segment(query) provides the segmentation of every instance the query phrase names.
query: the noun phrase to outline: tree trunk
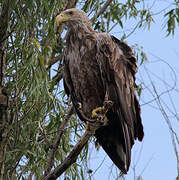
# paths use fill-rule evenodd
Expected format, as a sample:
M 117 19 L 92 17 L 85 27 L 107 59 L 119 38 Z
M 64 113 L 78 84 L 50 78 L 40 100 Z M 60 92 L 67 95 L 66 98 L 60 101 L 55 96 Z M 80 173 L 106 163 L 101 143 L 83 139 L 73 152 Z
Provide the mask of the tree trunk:
M 9 132 L 9 124 L 7 116 L 8 98 L 6 91 L 6 89 L 4 86 L 4 78 L 6 66 L 6 48 L 7 38 L 8 34 L 7 33 L 9 18 L 9 0 L 7 1 L 5 1 L 2 7 L 2 12 L 0 16 L 0 180 L 3 180 L 4 172 L 5 156 L 6 152 L 7 140 Z

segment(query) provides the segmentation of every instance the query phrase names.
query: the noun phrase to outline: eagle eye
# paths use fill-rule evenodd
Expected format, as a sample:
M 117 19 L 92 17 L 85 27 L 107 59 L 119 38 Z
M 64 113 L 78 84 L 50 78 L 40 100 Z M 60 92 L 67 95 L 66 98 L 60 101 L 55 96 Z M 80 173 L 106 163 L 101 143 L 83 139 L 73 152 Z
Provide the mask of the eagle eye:
M 73 15 L 73 12 L 71 11 L 68 12 L 69 15 Z

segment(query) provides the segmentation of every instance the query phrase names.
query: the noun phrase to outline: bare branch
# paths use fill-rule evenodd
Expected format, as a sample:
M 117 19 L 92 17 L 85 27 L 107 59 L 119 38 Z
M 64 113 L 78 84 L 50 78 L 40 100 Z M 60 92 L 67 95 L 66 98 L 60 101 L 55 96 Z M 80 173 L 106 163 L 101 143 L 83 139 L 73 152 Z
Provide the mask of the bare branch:
M 175 136 L 173 135 L 176 135 L 172 132 L 174 132 L 172 125 L 168 116 L 163 106 L 161 101 L 161 97 L 159 95 L 153 82 L 148 72 L 147 73 L 147 74 L 151 84 L 152 84 L 153 90 L 156 96 L 157 97 L 156 102 L 165 120 L 169 128 L 169 130 L 171 137 L 172 142 L 175 154 L 177 162 L 177 169 L 179 173 L 179 156 L 176 143 L 175 140 Z M 179 174 L 178 175 L 179 177 Z

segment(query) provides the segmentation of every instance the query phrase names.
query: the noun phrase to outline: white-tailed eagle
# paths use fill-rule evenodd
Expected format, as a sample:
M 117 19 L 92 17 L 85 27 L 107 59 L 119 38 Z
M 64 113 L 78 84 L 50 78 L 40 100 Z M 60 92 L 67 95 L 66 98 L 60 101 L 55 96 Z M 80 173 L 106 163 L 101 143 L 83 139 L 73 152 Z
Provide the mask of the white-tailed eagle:
M 131 159 L 131 150 L 135 139 L 142 141 L 144 135 L 142 121 L 141 123 L 140 106 L 136 97 L 135 88 L 136 88 L 135 79 L 135 74 L 137 70 L 136 60 L 130 47 L 125 43 L 107 33 L 100 33 L 93 30 L 91 22 L 83 10 L 74 9 L 68 9 L 60 13 L 56 18 L 56 25 L 64 23 L 67 28 L 66 48 L 64 52 L 64 84 L 65 92 L 70 95 L 74 106 L 78 115 L 81 120 L 86 121 L 84 116 L 90 119 L 92 118 L 92 111 L 99 107 L 103 107 L 105 101 L 110 101 L 114 104 L 108 110 L 106 114 L 108 121 L 108 123 L 96 130 L 95 135 L 99 143 L 117 167 L 124 173 L 128 171 Z M 79 112 L 79 103 L 82 111 L 83 115 Z

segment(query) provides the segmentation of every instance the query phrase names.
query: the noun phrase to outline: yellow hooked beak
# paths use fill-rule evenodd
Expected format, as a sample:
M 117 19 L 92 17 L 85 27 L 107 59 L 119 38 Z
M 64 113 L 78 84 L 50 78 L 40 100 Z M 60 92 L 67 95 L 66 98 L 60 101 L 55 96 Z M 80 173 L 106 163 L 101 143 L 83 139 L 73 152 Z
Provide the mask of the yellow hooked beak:
M 71 18 L 65 14 L 62 13 L 60 14 L 56 17 L 56 25 L 58 28 L 59 24 L 60 24 L 69 20 Z

